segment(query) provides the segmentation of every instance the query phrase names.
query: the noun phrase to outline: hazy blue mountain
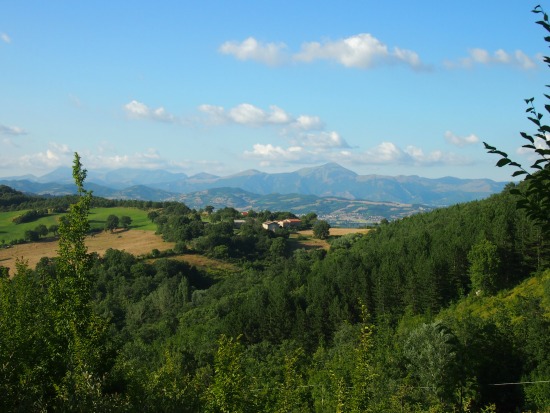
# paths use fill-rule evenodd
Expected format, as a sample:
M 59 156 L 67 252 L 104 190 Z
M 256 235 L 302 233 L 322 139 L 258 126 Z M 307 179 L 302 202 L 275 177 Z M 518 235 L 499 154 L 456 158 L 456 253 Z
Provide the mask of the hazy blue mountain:
M 77 193 L 77 189 L 74 183 L 47 183 L 25 180 L 0 180 L 0 184 L 9 186 L 17 190 L 27 194 L 59 196 L 66 195 L 75 194 Z M 95 196 L 107 198 L 116 198 L 113 196 L 117 191 L 111 188 L 104 187 L 93 183 L 86 184 L 86 189 L 91 190 Z
M 172 199 L 173 193 L 184 194 L 218 188 L 236 188 L 260 195 L 279 194 L 291 194 L 314 195 L 320 197 L 336 197 L 354 200 L 363 199 L 380 202 L 382 201 L 443 206 L 480 199 L 501 191 L 505 184 L 487 179 L 460 179 L 450 177 L 431 179 L 414 176 L 403 176 L 359 175 L 335 163 L 329 163 L 318 167 L 303 168 L 293 172 L 269 174 L 255 170 L 249 170 L 236 174 L 222 177 L 204 173 L 197 174 L 190 177 L 182 173 L 177 174 L 161 170 L 143 170 L 126 168 L 109 171 L 89 171 L 87 181 L 105 188 L 121 191 L 134 186 L 131 193 L 139 199 L 155 198 L 151 200 Z M 37 179 L 36 182 L 66 184 L 73 182 L 71 168 L 59 168 L 54 171 Z M 120 197 L 126 198 L 129 194 L 121 192 Z M 151 192 L 152 188 L 160 192 Z M 102 193 L 108 191 L 102 188 Z

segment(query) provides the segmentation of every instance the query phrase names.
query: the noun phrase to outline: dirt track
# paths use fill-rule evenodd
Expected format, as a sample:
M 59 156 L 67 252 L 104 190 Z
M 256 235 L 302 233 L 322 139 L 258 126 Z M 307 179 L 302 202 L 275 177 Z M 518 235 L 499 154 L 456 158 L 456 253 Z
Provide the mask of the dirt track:
M 90 252 L 96 252 L 101 255 L 109 248 L 124 250 L 135 255 L 149 253 L 152 249 L 165 250 L 173 247 L 175 243 L 164 242 L 160 236 L 156 235 L 152 231 L 134 230 L 111 233 L 103 232 L 85 240 Z M 57 241 L 53 241 L 45 241 L 34 243 L 17 245 L 7 249 L 0 249 L 0 266 L 2 266 L 10 268 L 10 275 L 14 275 L 16 259 L 21 258 L 28 261 L 29 266 L 33 268 L 41 257 L 56 257 Z

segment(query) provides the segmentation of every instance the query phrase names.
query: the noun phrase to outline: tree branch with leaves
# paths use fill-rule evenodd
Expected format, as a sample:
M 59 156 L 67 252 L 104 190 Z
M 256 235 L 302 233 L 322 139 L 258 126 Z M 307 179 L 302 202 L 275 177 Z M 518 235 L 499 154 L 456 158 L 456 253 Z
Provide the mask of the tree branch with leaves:
M 508 154 L 484 142 L 485 149 L 492 154 L 496 154 L 501 157 L 496 164 L 497 167 L 509 166 L 515 168 L 512 177 L 523 177 L 525 184 L 524 189 L 514 188 L 511 192 L 520 197 L 517 203 L 518 207 L 526 211 L 527 216 L 539 224 L 543 232 L 547 237 L 550 232 L 550 126 L 543 122 L 543 114 L 537 110 L 534 104 L 534 98 L 525 99 L 527 106 L 528 119 L 537 127 L 536 133 L 532 134 L 521 132 L 521 136 L 526 142 L 522 147 L 533 151 L 537 159 L 527 168 L 510 158 Z M 550 24 L 548 15 L 539 4 L 531 12 L 542 15 L 542 19 L 536 22 L 544 28 L 550 34 Z M 550 57 L 545 56 L 543 60 L 550 68 Z M 550 114 L 550 104 L 544 104 L 546 113 Z M 545 36 L 544 40 L 550 44 L 550 36 Z M 550 94 L 543 95 L 550 101 Z

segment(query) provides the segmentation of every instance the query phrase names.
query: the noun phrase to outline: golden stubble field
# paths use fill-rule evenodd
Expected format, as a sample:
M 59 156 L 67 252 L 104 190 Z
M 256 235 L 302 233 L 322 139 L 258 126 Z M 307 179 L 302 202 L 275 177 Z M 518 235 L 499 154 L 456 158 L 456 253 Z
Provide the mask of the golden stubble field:
M 132 229 L 128 231 L 120 231 L 112 233 L 104 232 L 86 238 L 86 244 L 90 252 L 96 252 L 102 256 L 108 248 L 123 250 L 134 255 L 148 254 L 154 249 L 161 251 L 173 248 L 176 243 L 163 241 L 161 237 L 150 231 Z M 42 257 L 56 257 L 58 244 L 56 240 L 17 245 L 6 249 L 0 249 L 0 265 L 10 269 L 10 274 L 14 275 L 16 259 L 25 260 L 32 269 Z M 172 258 L 185 261 L 200 268 L 205 267 L 212 267 L 230 270 L 235 270 L 233 265 L 196 254 L 183 254 Z M 329 243 L 324 240 L 315 239 L 311 230 L 301 231 L 290 239 L 295 242 L 294 248 L 318 249 L 317 248 L 329 249 Z M 341 228 L 330 228 L 330 236 L 341 236 L 351 233 L 367 233 L 369 229 Z M 306 239 L 295 239 L 300 235 Z
M 152 249 L 164 250 L 169 249 L 174 247 L 175 243 L 167 242 L 163 241 L 160 236 L 151 231 L 137 230 L 131 230 L 127 231 L 121 231 L 112 233 L 104 232 L 86 238 L 86 243 L 89 252 L 96 252 L 102 256 L 108 248 L 123 250 L 134 255 L 146 254 L 151 252 Z M 36 264 L 43 257 L 55 257 L 57 254 L 57 240 L 17 245 L 6 249 L 0 249 L 0 266 L 9 267 L 11 276 L 14 273 L 16 260 L 19 259 L 27 260 L 30 267 L 34 268 Z
M 291 240 L 297 241 L 296 248 L 317 249 L 321 248 L 327 250 L 331 247 L 327 240 L 322 240 L 314 238 L 312 230 L 297 231 L 299 232 L 295 235 L 291 235 Z M 330 237 L 337 237 L 342 236 L 353 233 L 358 233 L 365 234 L 369 232 L 369 229 L 350 228 L 330 228 L 329 233 Z M 298 240 L 299 236 L 307 238 Z

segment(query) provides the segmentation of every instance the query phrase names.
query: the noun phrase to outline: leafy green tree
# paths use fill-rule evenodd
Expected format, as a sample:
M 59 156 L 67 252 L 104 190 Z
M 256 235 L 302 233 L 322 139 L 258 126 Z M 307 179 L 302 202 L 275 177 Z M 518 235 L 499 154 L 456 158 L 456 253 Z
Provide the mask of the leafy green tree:
M 39 240 L 39 233 L 35 230 L 25 230 L 24 235 L 25 240 L 29 242 L 35 242 Z
M 55 224 L 53 224 L 48 227 L 48 232 L 52 234 L 53 236 L 57 236 L 59 228 L 59 225 Z
M 39 224 L 35 229 L 35 230 L 39 235 L 39 236 L 43 237 L 47 236 L 48 232 L 48 228 L 43 224 Z
M 485 294 L 492 294 L 496 292 L 498 288 L 498 277 L 500 273 L 500 261 L 497 246 L 484 238 L 483 240 L 474 245 L 468 254 L 468 259 L 470 263 L 469 272 L 472 285 L 472 290 L 477 293 L 479 291 Z
M 455 387 L 458 382 L 457 365 L 457 339 L 448 328 L 440 322 L 436 322 L 428 324 L 422 324 L 411 332 L 404 344 L 403 351 L 407 361 L 407 369 L 409 373 L 416 381 L 418 389 L 422 390 L 420 400 L 433 404 L 450 405 L 453 401 Z
M 311 229 L 318 217 L 316 213 L 312 212 L 309 212 L 301 217 L 301 229 Z
M 490 153 L 499 155 L 501 159 L 497 162 L 496 166 L 501 167 L 507 165 L 515 168 L 512 177 L 523 176 L 526 185 L 524 190 L 515 189 L 514 193 L 520 196 L 517 206 L 525 210 L 528 216 L 540 225 L 547 237 L 550 233 L 550 126 L 542 121 L 543 115 L 534 106 L 534 98 L 526 99 L 528 118 L 537 128 L 536 133 L 532 135 L 525 132 L 520 133 L 526 143 L 523 147 L 532 150 L 536 156 L 536 160 L 531 166 L 526 168 L 509 158 L 508 154 L 484 142 L 486 150 Z M 542 20 L 537 21 L 546 31 L 550 32 L 549 18 L 540 5 L 531 10 L 537 14 L 542 14 Z M 545 104 L 545 111 L 550 114 L 550 104 Z M 545 56 L 544 60 L 550 67 L 550 57 Z M 550 44 L 550 35 L 544 38 L 546 42 Z M 550 100 L 550 95 L 545 94 L 546 98 Z
M 304 356 L 302 348 L 286 353 L 284 358 L 283 375 L 283 381 L 280 385 L 274 410 L 275 413 L 287 413 L 296 412 L 296 413 L 308 411 L 307 398 L 304 389 L 305 389 L 303 376 L 298 370 L 298 363 Z
M 248 392 L 246 386 L 246 376 L 244 372 L 244 351 L 243 346 L 238 339 L 229 338 L 222 334 L 218 342 L 218 348 L 215 355 L 214 364 L 214 376 L 213 381 L 208 389 L 207 396 L 207 411 L 219 413 L 242 413 L 247 411 L 247 398 Z
M 350 392 L 350 402 L 351 412 L 359 413 L 368 411 L 369 405 L 373 396 L 373 384 L 377 376 L 374 366 L 373 359 L 373 342 L 372 335 L 374 326 L 368 320 L 369 316 L 366 308 L 363 304 L 362 309 L 362 320 L 358 346 L 355 349 L 354 366 L 351 375 L 352 388 Z
M 111 233 L 118 228 L 119 224 L 119 219 L 116 215 L 112 214 L 108 216 L 105 225 L 105 230 L 109 230 Z
M 154 211 L 150 211 L 147 215 L 149 220 L 153 221 L 151 222 L 156 222 L 156 220 L 160 215 L 160 213 L 156 210 L 152 210 Z
M 327 221 L 323 220 L 316 220 L 313 226 L 313 236 L 316 238 L 321 239 L 323 240 L 328 238 L 330 234 L 330 225 Z
M 45 411 L 55 382 L 57 381 L 55 360 L 52 356 L 51 347 L 54 338 L 52 334 L 53 326 L 43 288 L 39 279 L 23 262 L 18 262 L 16 266 L 16 272 L 12 279 L 5 277 L 0 278 L 0 411 Z
M 132 221 L 131 217 L 125 215 L 120 217 L 120 224 L 124 229 L 128 229 L 132 223 Z

